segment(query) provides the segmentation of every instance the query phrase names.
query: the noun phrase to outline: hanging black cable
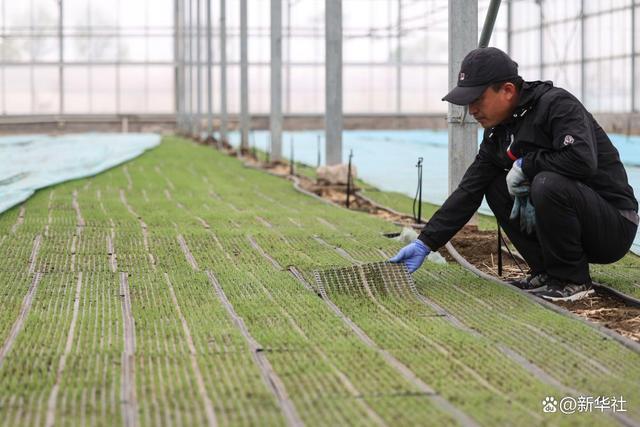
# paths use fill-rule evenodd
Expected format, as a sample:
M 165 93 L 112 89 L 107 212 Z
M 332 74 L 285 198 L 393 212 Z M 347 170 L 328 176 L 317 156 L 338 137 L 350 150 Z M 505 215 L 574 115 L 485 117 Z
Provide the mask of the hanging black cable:
M 498 275 L 502 277 L 503 271 L 502 247 L 502 240 L 503 242 L 501 228 L 497 218 L 496 219 L 497 226 L 498 232 L 498 246 L 497 250 L 498 264 Z
M 502 244 L 506 247 L 507 251 L 514 262 L 522 274 L 526 274 L 525 272 L 518 262 L 517 259 L 511 250 L 502 236 L 503 235 L 499 235 L 499 237 L 502 241 Z
M 317 167 L 319 168 L 321 165 L 321 137 L 319 134 L 317 137 Z
M 348 165 L 347 188 L 346 201 L 346 207 L 349 208 L 350 202 L 351 182 L 351 168 L 352 164 L 353 150 L 350 150 L 349 160 Z
M 417 185 L 416 194 L 413 201 L 413 216 L 416 223 L 419 224 L 421 223 L 422 194 L 422 182 L 423 158 L 419 156 L 416 166 L 418 170 L 418 181 Z M 416 213 L 416 202 L 417 204 L 417 216 Z

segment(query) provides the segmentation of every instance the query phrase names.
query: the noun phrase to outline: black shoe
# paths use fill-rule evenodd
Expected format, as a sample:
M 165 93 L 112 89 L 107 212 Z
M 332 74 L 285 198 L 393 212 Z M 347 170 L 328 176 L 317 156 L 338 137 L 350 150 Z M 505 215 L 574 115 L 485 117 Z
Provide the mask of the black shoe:
M 552 279 L 553 283 L 549 283 L 545 289 L 540 291 L 534 292 L 535 295 L 551 301 L 578 301 L 594 293 L 591 282 L 584 283 L 580 284 Z
M 550 278 L 546 273 L 543 272 L 532 275 L 529 275 L 523 279 L 510 281 L 509 283 L 518 288 L 529 292 L 546 290 L 547 285 Z

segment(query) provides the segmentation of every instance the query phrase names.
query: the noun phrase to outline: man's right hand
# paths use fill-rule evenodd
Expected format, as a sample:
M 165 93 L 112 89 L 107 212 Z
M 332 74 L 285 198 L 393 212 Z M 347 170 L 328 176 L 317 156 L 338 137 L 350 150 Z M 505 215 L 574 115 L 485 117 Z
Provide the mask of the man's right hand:
M 425 259 L 431 251 L 428 246 L 418 239 L 417 239 L 403 248 L 392 258 L 388 261 L 395 263 L 404 262 L 406 265 L 410 273 L 415 272 L 423 263 Z

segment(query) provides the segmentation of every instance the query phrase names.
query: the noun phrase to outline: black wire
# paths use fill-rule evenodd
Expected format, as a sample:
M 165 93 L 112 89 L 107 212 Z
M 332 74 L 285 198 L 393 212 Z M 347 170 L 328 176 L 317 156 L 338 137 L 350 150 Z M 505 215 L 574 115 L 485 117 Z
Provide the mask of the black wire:
M 418 217 L 416 211 L 416 206 L 418 198 L 422 183 L 422 170 L 420 166 L 420 159 L 416 167 L 418 167 L 418 181 L 415 195 L 413 200 L 413 204 L 412 208 L 413 218 L 416 223 L 418 223 Z
M 500 236 L 500 240 L 501 239 L 504 246 L 507 250 L 514 262 L 521 272 L 521 273 L 525 274 L 524 270 L 522 268 L 518 262 L 517 259 L 512 252 L 506 242 L 502 236 Z
M 502 246 L 502 235 L 500 225 L 498 219 L 496 218 L 497 225 L 498 229 L 498 246 L 497 250 L 498 264 L 498 275 L 502 277 L 503 271 L 503 267 Z

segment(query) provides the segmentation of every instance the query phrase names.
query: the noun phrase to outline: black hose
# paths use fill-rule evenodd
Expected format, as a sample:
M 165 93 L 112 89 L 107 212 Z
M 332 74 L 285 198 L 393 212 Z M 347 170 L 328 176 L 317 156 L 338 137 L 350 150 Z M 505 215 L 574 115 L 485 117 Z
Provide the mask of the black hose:
M 419 156 L 416 166 L 418 169 L 418 181 L 417 185 L 416 194 L 413 201 L 413 206 L 412 211 L 414 220 L 417 224 L 421 224 L 422 193 L 422 168 L 423 158 Z M 417 216 L 416 213 L 416 204 L 418 205 L 417 212 Z
M 502 243 L 503 241 L 501 229 L 499 222 L 496 217 L 497 228 L 498 232 L 498 245 L 497 249 L 498 265 L 498 276 L 502 276 L 503 272 L 503 268 L 502 247 Z

